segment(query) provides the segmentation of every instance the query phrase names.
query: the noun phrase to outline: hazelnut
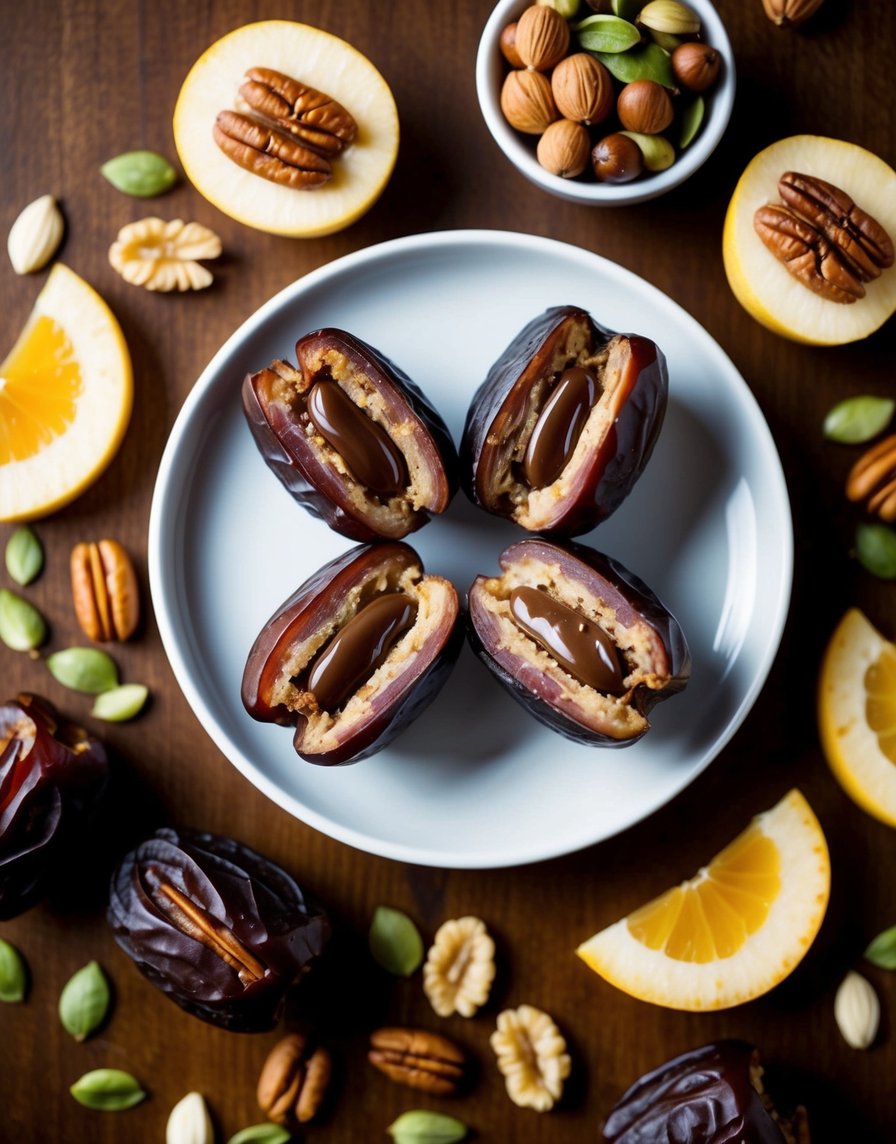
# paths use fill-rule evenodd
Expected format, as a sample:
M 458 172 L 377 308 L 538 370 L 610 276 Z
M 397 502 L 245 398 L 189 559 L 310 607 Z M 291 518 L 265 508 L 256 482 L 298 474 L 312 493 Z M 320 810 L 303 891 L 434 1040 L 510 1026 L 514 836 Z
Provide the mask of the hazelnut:
M 499 46 L 503 56 L 510 65 L 514 68 L 520 68 L 524 67 L 523 61 L 520 57 L 516 47 L 517 22 L 512 22 L 505 26 L 501 34 L 499 41 Z
M 671 123 L 674 117 L 674 110 L 671 98 L 667 90 L 660 84 L 653 80 L 641 79 L 628 84 L 619 93 L 616 106 L 617 114 L 623 126 L 629 130 L 644 134 L 656 134 L 666 129 Z
M 587 166 L 591 147 L 590 139 L 587 129 L 580 123 L 564 118 L 556 121 L 549 126 L 539 140 L 536 153 L 539 164 L 551 173 L 566 178 L 574 177 L 582 173 Z
M 550 124 L 559 117 L 552 94 L 550 81 L 540 72 L 528 70 L 516 70 L 508 73 L 501 91 L 500 104 L 502 112 L 510 125 L 520 131 L 529 134 L 542 134 Z
M 639 176 L 643 169 L 643 156 L 637 144 L 627 136 L 617 132 L 604 137 L 594 147 L 591 154 L 592 165 L 596 179 L 601 182 L 622 183 L 631 181 Z
M 714 84 L 718 76 L 721 64 L 721 57 L 718 51 L 707 44 L 698 42 L 686 42 L 678 46 L 672 53 L 671 62 L 674 75 L 679 84 L 690 91 L 703 92 Z
M 519 18 L 516 33 L 516 49 L 525 67 L 538 71 L 546 71 L 555 66 L 566 55 L 570 41 L 569 25 L 554 8 L 537 4 L 526 9 Z
M 552 92 L 558 109 L 565 118 L 587 125 L 603 121 L 612 111 L 614 94 L 611 76 L 603 64 L 588 53 L 580 52 L 567 57 L 556 66 L 551 77 Z

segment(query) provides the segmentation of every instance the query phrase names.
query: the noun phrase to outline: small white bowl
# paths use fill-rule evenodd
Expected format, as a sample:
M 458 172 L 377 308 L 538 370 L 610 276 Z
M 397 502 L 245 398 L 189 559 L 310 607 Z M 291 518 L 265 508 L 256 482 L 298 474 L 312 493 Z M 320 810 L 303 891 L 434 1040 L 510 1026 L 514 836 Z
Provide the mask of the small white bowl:
M 598 183 L 583 176 L 569 180 L 552 174 L 538 164 L 535 151 L 537 137 L 520 133 L 507 124 L 500 107 L 500 92 L 508 67 L 499 47 L 500 35 L 505 26 L 517 19 L 534 0 L 500 0 L 492 12 L 481 36 L 476 63 L 477 94 L 484 119 L 495 141 L 513 165 L 534 184 L 563 199 L 595 206 L 630 205 L 658 197 L 682 183 L 701 167 L 719 143 L 728 125 L 734 101 L 736 82 L 734 61 L 730 43 L 723 24 L 710 0 L 686 0 L 699 15 L 705 40 L 722 54 L 722 66 L 717 84 L 707 95 L 707 116 L 697 137 L 669 168 L 661 172 L 644 174 L 632 182 L 621 184 Z

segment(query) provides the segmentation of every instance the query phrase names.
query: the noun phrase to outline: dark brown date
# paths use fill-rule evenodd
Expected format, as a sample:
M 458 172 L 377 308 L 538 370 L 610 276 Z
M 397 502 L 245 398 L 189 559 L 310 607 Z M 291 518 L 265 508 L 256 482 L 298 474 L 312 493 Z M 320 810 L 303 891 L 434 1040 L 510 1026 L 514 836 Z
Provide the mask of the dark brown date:
M 679 624 L 647 586 L 618 562 L 572 541 L 563 546 L 535 537 L 511 545 L 501 555 L 502 576 L 478 576 L 469 591 L 470 640 L 474 650 L 508 691 L 537 719 L 577 742 L 608 747 L 628 746 L 649 730 L 648 713 L 656 703 L 684 689 L 690 674 L 690 654 Z
M 728 1141 L 740 1144 L 811 1144 L 805 1109 L 798 1109 L 791 1123 L 779 1115 L 763 1087 L 759 1052 L 751 1045 L 737 1040 L 725 1040 L 682 1054 L 642 1077 L 620 1099 L 603 1125 L 602 1139 L 610 1144 L 717 1144 Z
M 462 643 L 457 593 L 449 580 L 426 574 L 414 549 L 399 541 L 357 547 L 328 563 L 298 589 L 268 621 L 249 653 L 242 681 L 242 701 L 250 716 L 261 721 L 295 725 L 294 747 L 308 761 L 328 765 L 355 762 L 383 748 L 429 704 L 447 678 Z
M 406 374 L 372 347 L 347 332 L 329 328 L 308 333 L 296 343 L 297 368 L 282 359 L 245 379 L 242 390 L 244 412 L 262 457 L 297 501 L 336 531 L 355 540 L 400 539 L 446 509 L 456 489 L 457 456 L 451 436 L 440 416 Z
M 668 388 L 665 359 L 653 341 L 637 335 L 615 334 L 598 325 L 586 311 L 570 306 L 552 307 L 525 327 L 493 365 L 469 407 L 460 451 L 461 483 L 472 501 L 490 512 L 513 520 L 528 530 L 573 536 L 584 533 L 609 516 L 629 493 L 649 460 L 664 418 Z
M 30 907 L 41 897 L 53 875 L 55 867 L 67 861 L 66 856 L 106 788 L 108 767 L 104 747 L 81 727 L 61 719 L 51 703 L 36 696 L 24 695 L 0 705 L 0 919 L 10 918 Z
M 120 947 L 152 983 L 187 1011 L 211 1023 L 234 1031 L 257 1032 L 273 1028 L 278 1019 L 288 990 L 325 948 L 331 929 L 326 913 L 307 898 L 289 874 L 256 852 L 227 837 L 162 828 L 124 857 L 112 878 L 108 919 Z

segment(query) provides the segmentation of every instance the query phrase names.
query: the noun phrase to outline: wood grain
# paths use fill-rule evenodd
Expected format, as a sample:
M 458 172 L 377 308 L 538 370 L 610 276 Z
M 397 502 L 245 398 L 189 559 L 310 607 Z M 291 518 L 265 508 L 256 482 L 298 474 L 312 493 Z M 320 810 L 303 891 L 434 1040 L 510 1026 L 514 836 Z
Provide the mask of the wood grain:
M 156 825 L 171 820 L 236 836 L 284 865 L 332 909 L 337 931 L 331 961 L 303 992 L 302 1007 L 319 1019 L 340 1063 L 335 1109 L 313 1137 L 335 1143 L 382 1139 L 389 1122 L 410 1106 L 436 1106 L 464 1118 L 484 1141 L 557 1144 L 596 1139 L 601 1118 L 635 1076 L 674 1053 L 726 1034 L 753 1039 L 764 1048 L 780 1091 L 809 1105 L 817 1141 L 879 1143 L 896 1139 L 892 1094 L 896 977 L 863 965 L 881 997 L 885 1017 L 878 1045 L 863 1055 L 847 1048 L 832 1022 L 833 993 L 872 935 L 896 921 L 893 832 L 864 815 L 839 791 L 824 766 L 815 733 L 813 692 L 820 652 L 838 615 L 854 602 L 891 636 L 896 635 L 895 589 L 862 573 L 848 555 L 857 516 L 840 491 L 854 453 L 822 440 L 820 421 L 833 401 L 852 394 L 893 391 L 894 322 L 863 343 L 836 349 L 805 348 L 769 335 L 742 311 L 726 286 L 720 255 L 721 220 L 735 181 L 753 152 L 776 138 L 801 130 L 850 139 L 896 161 L 892 46 L 896 38 L 896 6 L 831 0 L 800 34 L 774 29 L 755 0 L 719 2 L 735 51 L 740 86 L 733 121 L 722 146 L 696 177 L 659 201 L 611 213 L 550 199 L 516 174 L 499 154 L 477 110 L 472 67 L 489 0 L 384 4 L 254 0 L 35 0 L 0 5 L 4 97 L 0 101 L 0 231 L 6 233 L 22 206 L 48 190 L 59 197 L 68 223 L 61 258 L 100 290 L 122 323 L 136 366 L 136 405 L 126 442 L 108 472 L 74 504 L 36 526 L 47 550 L 47 569 L 28 594 L 52 621 L 52 649 L 79 642 L 67 582 L 68 553 L 76 541 L 115 536 L 133 553 L 146 602 L 146 531 L 155 472 L 171 425 L 196 376 L 229 334 L 266 299 L 304 273 L 348 252 L 402 234 L 463 227 L 508 228 L 570 241 L 620 262 L 674 297 L 720 342 L 753 389 L 779 445 L 793 503 L 798 549 L 793 604 L 779 657 L 753 712 L 714 765 L 672 804 L 618 838 L 566 858 L 518 869 L 484 872 L 422 869 L 368 856 L 330 840 L 279 810 L 226 763 L 193 716 L 168 667 L 151 614 L 135 640 L 115 650 L 125 676 L 150 685 L 153 704 L 137 722 L 101 729 L 115 757 L 113 797 L 102 828 L 52 898 L 0 930 L 27 955 L 33 977 L 26 1005 L 0 1007 L 0 1139 L 21 1142 L 159 1142 L 171 1106 L 191 1088 L 207 1094 L 222 1140 L 260 1118 L 253 1096 L 258 1069 L 276 1034 L 243 1037 L 216 1030 L 181 1012 L 140 977 L 115 946 L 103 916 L 106 879 L 114 856 Z M 123 197 L 97 175 L 100 163 L 124 150 L 145 146 L 174 157 L 171 117 L 180 82 L 206 45 L 243 22 L 274 16 L 304 20 L 344 37 L 374 61 L 394 91 L 402 122 L 401 153 L 392 181 L 377 206 L 352 228 L 324 239 L 292 241 L 249 231 L 209 207 L 185 180 L 152 204 Z M 822 820 L 833 853 L 833 897 L 822 932 L 805 961 L 786 983 L 758 1002 L 721 1014 L 689 1015 L 646 1006 L 607 987 L 571 955 L 577 942 L 693 870 L 794 784 L 801 786 Z M 386 981 L 367 960 L 363 940 L 372 910 L 380 902 L 406 909 L 428 939 L 443 919 L 471 912 L 486 919 L 498 942 L 501 970 L 489 1009 L 474 1020 L 434 1018 L 418 981 Z M 108 266 L 105 253 L 120 226 L 149 212 L 197 219 L 217 229 L 226 248 L 212 289 L 190 298 L 156 297 L 125 284 Z M 504 1094 L 487 1041 L 498 1009 L 526 1001 L 550 1011 L 568 1036 L 576 1067 L 561 1109 L 543 1116 L 514 1108 Z M 451 1102 L 426 1101 L 389 1083 L 364 1062 L 366 1032 L 385 1021 L 434 1027 L 463 1043 L 480 1062 L 481 1077 L 469 1095 Z M 114 982 L 115 1007 L 103 1031 L 76 1045 L 58 1023 L 55 1003 L 70 974 L 96 957 Z M 80 1074 L 100 1065 L 130 1069 L 147 1085 L 150 1100 L 118 1116 L 82 1110 L 66 1092 Z M 50 680 L 43 664 L 0 647 L 2 691 L 35 690 L 81 718 L 88 705 Z M 8 345 L 25 319 L 44 275 L 22 280 L 0 265 L 0 296 Z

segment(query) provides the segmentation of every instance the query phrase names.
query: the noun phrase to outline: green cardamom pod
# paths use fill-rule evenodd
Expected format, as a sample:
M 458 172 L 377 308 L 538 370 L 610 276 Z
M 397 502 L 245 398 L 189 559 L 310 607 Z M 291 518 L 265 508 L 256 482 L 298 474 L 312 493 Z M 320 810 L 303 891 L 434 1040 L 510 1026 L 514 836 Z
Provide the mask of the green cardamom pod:
M 138 150 L 121 154 L 103 164 L 100 169 L 102 175 L 117 189 L 123 193 L 138 197 L 154 197 L 168 190 L 176 181 L 177 173 L 170 163 L 162 156 L 157 153 L 146 150 Z
M 621 52 L 594 52 L 595 57 L 606 66 L 614 78 L 625 84 L 641 79 L 650 79 L 674 91 L 678 89 L 672 68 L 669 54 L 653 42 Z
M 64 650 L 54 653 L 47 658 L 47 666 L 54 678 L 64 686 L 76 691 L 92 694 L 97 694 L 109 690 L 118 684 L 118 673 L 116 665 L 109 655 L 99 649 L 83 647 L 71 647 Z
M 682 150 L 686 148 L 698 134 L 705 115 L 705 104 L 703 98 L 699 95 L 683 109 L 681 120 L 681 130 L 679 144 Z
M 11 1003 L 21 1002 L 25 997 L 28 976 L 26 964 L 20 952 L 7 941 L 0 939 L 0 1001 Z
M 614 15 L 604 14 L 596 14 L 588 17 L 574 27 L 581 49 L 597 52 L 617 53 L 624 52 L 640 42 L 642 36 L 635 25 Z
M 465 1139 L 468 1133 L 468 1127 L 461 1121 L 445 1114 L 424 1110 L 411 1110 L 403 1114 L 386 1129 L 392 1135 L 396 1144 L 454 1144 Z
M 381 906 L 375 910 L 368 935 L 369 949 L 375 961 L 388 972 L 396 976 L 410 976 L 422 963 L 424 952 L 422 939 L 414 922 L 403 912 L 389 907 Z
M 122 722 L 135 717 L 145 705 L 149 693 L 147 687 L 141 684 L 123 684 L 98 694 L 90 714 L 94 717 L 109 722 Z
M 284 1144 L 291 1139 L 292 1135 L 286 1128 L 272 1123 L 262 1123 L 250 1126 L 239 1131 L 228 1140 L 227 1144 Z
M 10 648 L 17 651 L 32 651 L 46 641 L 47 633 L 46 623 L 40 612 L 28 601 L 8 589 L 0 589 L 0 640 Z
M 25 586 L 32 582 L 41 572 L 44 561 L 43 549 L 37 536 L 26 524 L 17 528 L 9 538 L 5 552 L 5 563 L 10 577 L 21 586 Z
M 896 970 L 896 924 L 876 936 L 867 947 L 864 953 L 864 957 L 877 967 L 889 970 Z
M 59 1001 L 59 1014 L 62 1025 L 77 1041 L 83 1041 L 101 1025 L 107 1014 L 111 998 L 109 985 L 98 963 L 94 959 L 72 976 L 63 989 Z
M 870 523 L 863 523 L 858 526 L 856 533 L 856 556 L 863 567 L 872 574 L 882 579 L 891 580 L 896 579 L 896 531 L 884 524 Z
M 823 433 L 826 438 L 843 444 L 859 444 L 870 440 L 884 430 L 892 419 L 896 404 L 894 399 L 866 395 L 845 399 L 831 408 L 825 417 L 823 424 Z
M 79 1103 L 91 1109 L 105 1111 L 119 1111 L 131 1108 L 145 1099 L 147 1095 L 133 1075 L 119 1069 L 98 1069 L 86 1073 L 70 1087 L 71 1094 Z

